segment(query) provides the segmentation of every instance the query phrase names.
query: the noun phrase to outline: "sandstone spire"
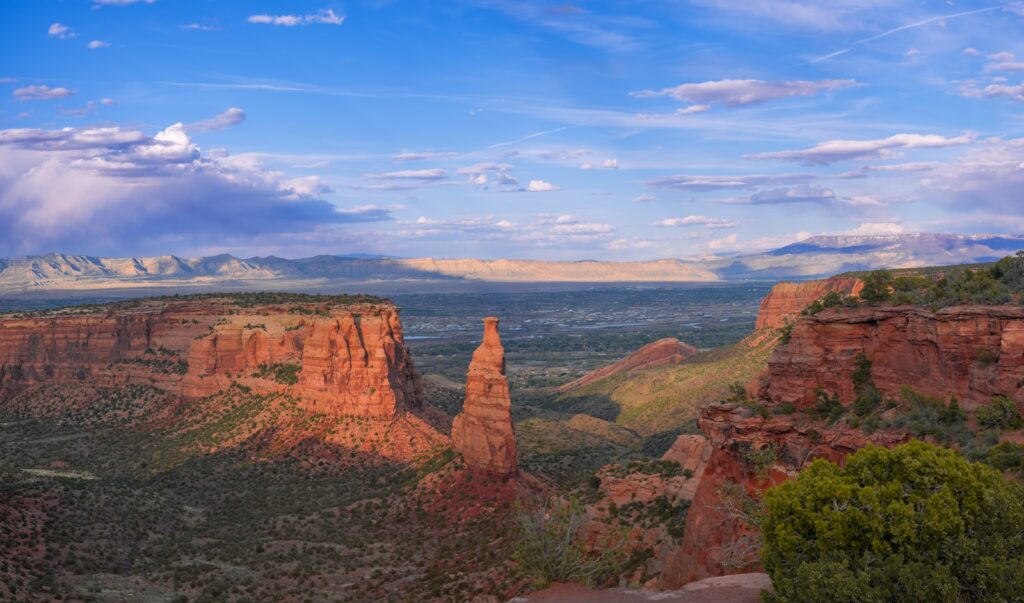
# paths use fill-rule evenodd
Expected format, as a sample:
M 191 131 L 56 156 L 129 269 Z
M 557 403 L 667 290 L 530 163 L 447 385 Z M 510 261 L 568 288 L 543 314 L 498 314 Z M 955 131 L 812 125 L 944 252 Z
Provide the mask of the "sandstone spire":
M 484 321 L 484 334 L 483 341 L 473 354 L 467 377 L 466 394 L 463 410 L 454 420 L 452 428 L 452 439 L 455 447 L 463 456 L 468 466 L 475 469 L 499 475 L 511 475 L 517 473 L 516 441 L 511 419 L 511 401 L 505 370 L 504 352 L 498 331 L 499 318 L 487 317 Z

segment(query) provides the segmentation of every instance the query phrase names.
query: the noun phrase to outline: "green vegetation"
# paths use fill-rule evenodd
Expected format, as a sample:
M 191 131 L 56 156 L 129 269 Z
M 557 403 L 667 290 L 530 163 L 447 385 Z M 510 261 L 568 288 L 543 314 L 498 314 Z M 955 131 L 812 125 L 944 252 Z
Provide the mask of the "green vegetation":
M 589 553 L 578 536 L 584 517 L 583 506 L 578 500 L 554 501 L 547 506 L 530 509 L 520 509 L 517 515 L 520 528 L 519 538 L 511 557 L 517 562 L 519 571 L 537 587 L 543 587 L 553 582 L 577 582 L 599 586 L 616 574 L 626 557 L 615 541 L 601 543 L 596 553 Z
M 851 602 L 924 601 L 944 602 L 1017 601 L 1024 590 L 1024 486 L 1004 479 L 995 469 L 968 461 L 951 451 L 921 442 L 914 442 L 889 450 L 869 446 L 848 457 L 845 468 L 818 459 L 795 480 L 770 489 L 765 496 L 767 516 L 763 525 L 764 544 L 762 558 L 776 590 L 767 600 L 781 602 Z
M 1009 256 L 993 264 L 989 264 L 922 270 L 920 274 L 907 273 L 898 275 L 892 271 L 881 270 L 857 274 L 864 282 L 864 287 L 860 294 L 860 301 L 867 304 L 909 304 L 928 307 L 934 310 L 954 305 L 969 304 L 997 305 L 1024 302 L 1024 252 L 1019 252 L 1014 256 Z M 827 301 L 823 298 L 810 306 L 806 311 L 809 315 L 838 303 L 833 297 Z M 843 300 L 843 305 L 856 305 L 852 300 Z
M 974 413 L 979 426 L 986 428 L 1011 430 L 1024 427 L 1024 420 L 1020 415 L 1015 402 L 1005 396 L 998 395 L 993 397 L 990 405 L 978 408 Z
M 297 385 L 299 380 L 298 376 L 301 371 L 301 365 L 290 363 L 278 363 L 268 364 L 264 363 L 259 366 L 257 371 L 252 374 L 253 377 L 264 379 L 270 378 L 278 383 L 286 385 Z

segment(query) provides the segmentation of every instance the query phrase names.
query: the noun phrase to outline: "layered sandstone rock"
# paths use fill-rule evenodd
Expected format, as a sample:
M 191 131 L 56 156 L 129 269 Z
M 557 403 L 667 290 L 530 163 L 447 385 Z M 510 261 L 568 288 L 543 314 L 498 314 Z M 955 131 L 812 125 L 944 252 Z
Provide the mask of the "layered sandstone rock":
M 558 393 L 563 393 L 581 388 L 611 376 L 633 370 L 638 370 L 671 364 L 677 364 L 698 352 L 697 348 L 683 343 L 674 338 L 666 338 L 646 345 L 620 360 L 591 372 L 576 380 L 561 386 L 557 389 Z
M 1024 308 L 1006 305 L 950 307 L 934 312 L 915 306 L 875 307 L 825 310 L 813 316 L 802 316 L 794 325 L 789 343 L 778 347 L 769 361 L 769 370 L 762 379 L 761 396 L 772 403 L 792 403 L 798 407 L 806 407 L 814 403 L 816 387 L 839 395 L 845 405 L 855 398 L 851 375 L 856 369 L 856 359 L 861 353 L 871 362 L 873 382 L 886 394 L 893 397 L 906 384 L 922 393 L 945 398 L 954 394 L 964 408 L 971 409 L 990 401 L 995 393 L 1024 401 Z
M 511 402 L 508 383 L 505 373 L 505 357 L 498 330 L 499 318 L 489 317 L 484 319 L 484 335 L 482 343 L 474 352 L 467 376 L 465 400 L 463 410 L 455 419 L 452 426 L 452 439 L 455 449 L 461 453 L 470 468 L 488 473 L 500 475 L 514 475 L 517 471 L 517 446 L 511 419 Z
M 907 441 L 906 433 L 878 432 L 870 435 L 842 425 L 827 427 L 813 424 L 800 415 L 782 415 L 765 418 L 742 406 L 728 403 L 709 405 L 703 409 L 699 427 L 710 438 L 712 451 L 697 488 L 686 522 L 682 543 L 667 552 L 659 582 L 659 587 L 671 589 L 702 578 L 745 572 L 759 567 L 759 537 L 753 512 L 765 489 L 792 478 L 815 459 L 821 458 L 842 464 L 848 455 L 869 444 L 891 447 Z
M 755 325 L 755 329 L 774 328 L 781 328 L 794 320 L 807 306 L 831 292 L 836 292 L 845 296 L 849 295 L 858 296 L 863 286 L 863 282 L 856 278 L 832 277 L 833 278 L 801 282 L 781 282 L 775 285 L 770 292 L 762 301 Z
M 309 410 L 337 416 L 356 416 L 389 419 L 420 405 L 423 391 L 404 343 L 397 308 L 387 302 L 344 305 L 298 303 L 239 306 L 227 298 L 183 298 L 150 300 L 57 312 L 40 316 L 0 316 L 0 392 L 40 384 L 86 383 L 101 387 L 147 384 L 193 399 L 219 392 L 236 381 L 258 392 L 288 392 Z M 275 379 L 274 367 L 291 368 L 298 381 Z

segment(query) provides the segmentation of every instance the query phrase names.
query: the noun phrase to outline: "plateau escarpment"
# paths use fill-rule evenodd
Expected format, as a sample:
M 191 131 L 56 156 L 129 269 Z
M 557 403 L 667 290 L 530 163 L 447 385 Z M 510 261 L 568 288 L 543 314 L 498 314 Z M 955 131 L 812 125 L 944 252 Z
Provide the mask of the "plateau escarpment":
M 813 406 L 818 388 L 839 396 L 844 405 L 852 403 L 857 394 L 852 376 L 858 370 L 858 357 L 870 361 L 872 380 L 882 393 L 895 397 L 903 386 L 911 386 L 921 393 L 942 398 L 956 396 L 962 406 L 969 410 L 989 402 L 995 394 L 1019 400 L 1024 396 L 1024 307 L 1003 305 L 999 306 L 955 306 L 933 312 L 917 306 L 870 306 L 842 309 L 830 309 L 800 319 L 793 326 L 788 344 L 779 347 L 770 359 L 761 387 L 761 396 L 776 404 L 790 403 L 802 409 Z
M 306 414 L 326 416 L 336 420 L 363 419 L 367 439 L 385 438 L 392 451 L 403 457 L 425 452 L 407 444 L 414 440 L 429 447 L 445 439 L 412 412 L 431 413 L 423 407 L 422 387 L 404 343 L 398 308 L 383 299 L 246 294 L 161 298 L 24 315 L 0 316 L 0 399 L 9 399 L 27 390 L 76 385 L 89 388 L 153 387 L 190 404 L 236 387 L 255 396 L 268 395 L 285 396 Z M 386 435 L 398 425 L 406 436 L 393 439 Z
M 776 284 L 762 301 L 755 324 L 755 329 L 773 328 L 780 329 L 793 321 L 811 303 L 833 292 L 846 296 L 858 296 L 864 284 L 857 278 L 833 277 L 828 279 L 799 282 L 783 282 Z

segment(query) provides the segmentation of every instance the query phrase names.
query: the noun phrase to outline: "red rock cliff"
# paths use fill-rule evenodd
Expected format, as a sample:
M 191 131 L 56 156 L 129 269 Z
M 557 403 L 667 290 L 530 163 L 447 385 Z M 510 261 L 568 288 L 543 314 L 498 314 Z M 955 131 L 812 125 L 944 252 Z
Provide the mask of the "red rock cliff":
M 215 393 L 237 381 L 258 391 L 287 391 L 310 409 L 329 414 L 389 418 L 421 404 L 421 386 L 404 344 L 397 308 L 387 303 L 344 306 L 289 304 L 242 307 L 220 298 L 183 300 L 147 300 L 98 308 L 72 309 L 38 317 L 0 316 L 0 391 L 36 384 L 84 382 L 103 387 L 143 382 L 193 399 Z M 285 365 L 295 366 L 299 383 L 280 382 L 263 367 Z
M 871 361 L 873 378 L 877 387 L 890 396 L 896 395 L 904 384 L 920 392 L 940 397 L 957 396 L 962 406 L 969 409 L 988 402 L 995 393 L 1024 401 L 1024 308 L 1013 306 L 967 306 L 946 308 L 934 313 L 919 307 L 901 306 L 825 310 L 814 316 L 802 316 L 794 325 L 789 343 L 778 347 L 769 361 L 769 369 L 761 382 L 761 397 L 773 403 L 792 403 L 800 408 L 814 404 L 815 389 L 821 387 L 830 393 L 838 393 L 845 404 L 852 402 L 855 396 L 851 377 L 859 354 L 863 354 Z
M 683 343 L 674 338 L 665 338 L 646 345 L 625 357 L 611 364 L 588 373 L 582 377 L 559 387 L 556 391 L 563 393 L 583 387 L 611 376 L 632 370 L 640 370 L 670 364 L 677 364 L 698 352 L 697 348 Z
M 484 318 L 484 335 L 482 343 L 474 352 L 467 376 L 466 395 L 463 410 L 455 419 L 452 426 L 452 440 L 455 447 L 463 456 L 468 466 L 474 469 L 498 475 L 514 475 L 517 471 L 517 446 L 511 419 L 511 402 L 508 384 L 505 374 L 505 357 L 498 330 L 499 319 L 492 317 Z
M 858 295 L 863 286 L 863 282 L 855 278 L 832 277 L 828 279 L 799 282 L 781 282 L 775 285 L 770 292 L 762 301 L 755 325 L 755 329 L 770 328 L 782 328 L 788 322 L 792 322 L 809 304 L 833 291 L 845 295 Z

